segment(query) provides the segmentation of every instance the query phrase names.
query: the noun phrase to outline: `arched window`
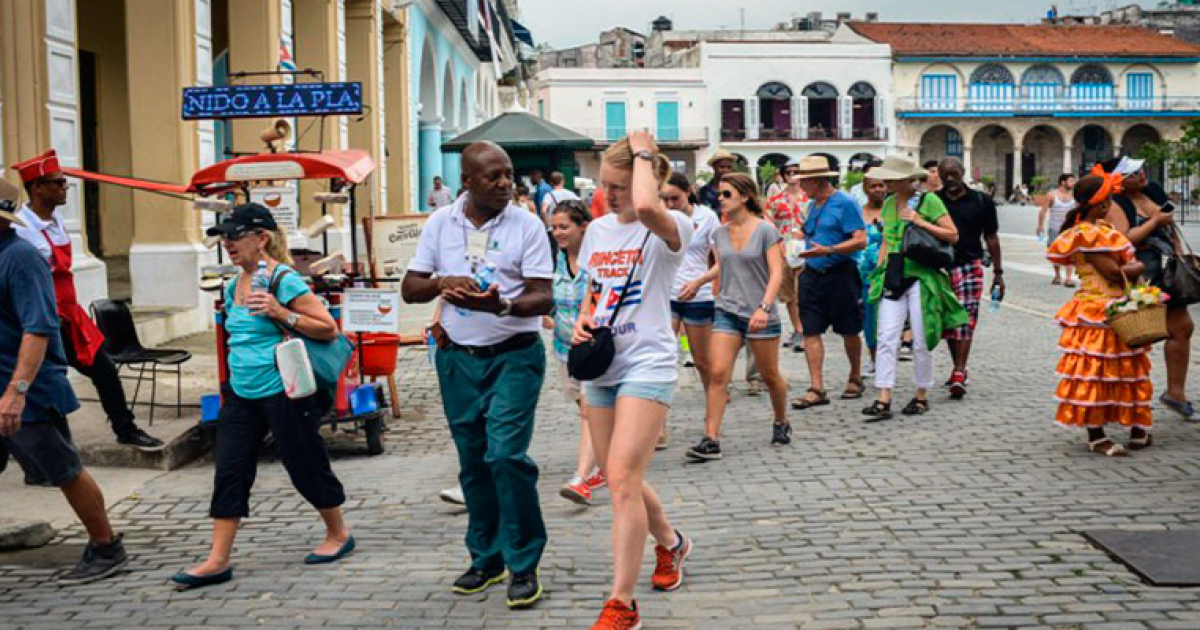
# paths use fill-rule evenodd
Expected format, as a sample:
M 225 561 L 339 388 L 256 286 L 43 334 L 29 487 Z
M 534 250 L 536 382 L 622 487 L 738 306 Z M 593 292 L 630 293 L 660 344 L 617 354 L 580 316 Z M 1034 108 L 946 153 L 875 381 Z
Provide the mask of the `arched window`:
M 1064 79 L 1060 71 L 1056 68 L 1047 64 L 1038 64 L 1027 69 L 1022 76 L 1021 87 L 1022 109 L 1026 110 L 1049 111 L 1062 109 Z
M 786 85 L 779 82 L 769 82 L 760 87 L 757 93 L 758 99 L 771 100 L 787 100 L 792 98 L 792 90 Z
M 810 99 L 834 99 L 838 97 L 838 90 L 829 84 L 821 82 L 811 84 L 805 88 L 802 95 Z
M 809 85 L 803 90 L 802 94 L 807 100 L 808 137 L 814 139 L 838 138 L 840 134 L 838 108 L 838 98 L 839 94 L 836 88 L 827 83 L 818 82 Z
M 851 98 L 856 100 L 863 99 L 874 99 L 877 94 L 872 85 L 866 82 L 857 82 L 852 86 L 848 92 L 848 94 Z
M 971 74 L 968 97 L 968 107 L 973 110 L 990 111 L 1007 111 L 1013 109 L 1015 88 L 1013 75 L 1007 68 L 999 64 L 989 63 L 979 67 Z
M 1095 64 L 1087 64 L 1079 68 L 1072 74 L 1070 92 L 1070 108 L 1077 111 L 1094 111 L 1115 109 L 1115 92 L 1112 75 L 1105 67 Z

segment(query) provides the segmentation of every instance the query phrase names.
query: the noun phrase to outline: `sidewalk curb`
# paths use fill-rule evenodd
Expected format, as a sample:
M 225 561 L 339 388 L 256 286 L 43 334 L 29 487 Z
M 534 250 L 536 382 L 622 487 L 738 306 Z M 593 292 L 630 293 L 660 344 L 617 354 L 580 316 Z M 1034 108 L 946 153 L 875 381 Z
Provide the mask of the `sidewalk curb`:
M 212 448 L 212 434 L 203 430 L 198 426 L 192 426 L 160 450 L 147 452 L 112 442 L 96 445 L 80 446 L 80 455 L 86 466 L 95 466 L 156 469 L 167 471 L 178 469 L 206 455 Z

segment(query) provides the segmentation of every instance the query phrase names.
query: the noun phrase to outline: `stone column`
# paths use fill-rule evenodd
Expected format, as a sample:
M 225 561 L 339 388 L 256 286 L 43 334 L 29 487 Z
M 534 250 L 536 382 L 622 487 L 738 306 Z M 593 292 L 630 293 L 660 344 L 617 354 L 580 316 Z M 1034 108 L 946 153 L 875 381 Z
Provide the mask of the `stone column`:
M 421 154 L 417 157 L 421 164 L 428 165 L 430 172 L 422 171 L 428 181 L 423 181 L 419 183 L 421 191 L 432 189 L 432 176 L 437 175 L 445 175 L 440 171 L 444 165 L 440 145 L 442 141 L 442 123 L 441 118 L 422 118 L 419 129 Z M 419 200 L 421 213 L 432 211 L 428 206 L 427 194 L 423 194 Z
M 238 72 L 272 71 L 278 69 L 280 43 L 283 17 L 279 0 L 239 0 L 235 2 L 228 2 L 229 44 L 229 66 L 231 73 Z M 258 135 L 269 122 L 264 119 L 244 119 L 232 121 L 233 150 L 237 152 L 259 152 L 266 149 Z M 238 84 L 260 84 L 283 83 L 282 78 L 266 76 L 240 80 Z
M 350 121 L 348 148 L 368 151 L 377 164 L 377 171 L 365 182 L 364 189 L 359 191 L 358 217 L 385 213 L 382 180 L 385 175 L 380 139 L 386 134 L 379 115 L 385 104 L 380 100 L 381 48 L 382 17 L 376 0 L 349 0 L 346 4 L 346 45 L 348 80 L 361 82 L 364 102 L 364 116 Z
M 1015 187 L 1025 183 L 1023 179 L 1023 170 L 1022 166 L 1023 160 L 1023 147 L 1020 141 L 1014 140 L 1013 157 L 1013 186 Z
M 965 178 L 969 181 L 973 181 L 976 179 L 973 174 L 972 170 L 973 166 L 972 153 L 973 147 L 964 143 L 963 148 L 963 156 L 962 158 Z
M 461 185 L 461 155 L 456 153 L 443 153 L 442 158 L 442 176 L 444 185 L 452 192 L 456 192 Z M 460 132 L 455 126 L 445 126 L 441 132 L 441 141 L 444 142 L 452 139 L 457 136 Z
M 1064 144 L 1063 159 L 1063 173 L 1069 173 L 1074 174 L 1075 172 L 1073 162 L 1073 153 L 1074 149 L 1073 145 L 1068 144 Z M 1054 181 L 1057 182 L 1056 178 Z
M 388 149 L 385 153 L 387 165 L 388 214 L 416 213 L 422 209 L 409 207 L 413 188 L 412 173 L 409 148 L 412 142 L 409 111 L 408 50 L 406 43 L 406 12 L 400 10 L 395 17 L 385 16 L 383 28 L 384 94 L 387 112 L 385 123 Z
M 197 84 L 197 55 L 195 3 L 191 0 L 126 0 L 126 31 L 133 174 L 140 178 L 171 182 L 187 182 L 199 166 L 199 138 L 196 124 L 182 121 L 179 113 L 180 87 Z M 208 252 L 200 243 L 200 214 L 186 201 L 155 195 L 134 195 L 134 243 L 130 251 L 130 272 L 135 306 L 200 307 L 203 303 L 198 289 L 199 269 L 208 257 Z M 157 60 L 152 71 L 147 71 L 147 60 Z M 195 316 L 207 319 L 208 314 L 197 308 Z
M 76 5 L 74 0 L 7 0 L 0 3 L 0 52 L 0 76 L 2 80 L 3 122 L 3 167 L 41 154 L 51 147 L 55 149 L 63 166 L 82 167 L 79 101 Z M 69 179 L 68 204 L 61 211 L 73 246 L 75 282 L 81 305 L 107 296 L 107 278 L 105 265 L 88 251 L 82 201 L 83 188 L 79 180 Z M 9 181 L 17 181 L 14 174 Z

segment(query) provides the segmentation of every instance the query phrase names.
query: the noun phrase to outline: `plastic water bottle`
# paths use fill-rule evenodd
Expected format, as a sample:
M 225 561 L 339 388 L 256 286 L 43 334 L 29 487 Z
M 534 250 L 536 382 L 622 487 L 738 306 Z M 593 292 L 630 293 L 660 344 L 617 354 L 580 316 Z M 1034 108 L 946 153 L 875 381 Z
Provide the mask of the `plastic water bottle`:
M 999 286 L 994 286 L 991 291 L 990 302 L 988 308 L 989 312 L 995 312 L 999 311 L 1003 297 Z
M 426 330 L 428 359 L 430 366 L 435 367 L 435 357 L 438 347 L 437 340 L 429 329 Z
M 254 273 L 251 280 L 251 292 L 261 292 L 265 293 L 270 292 L 271 278 L 267 262 L 260 260 Z M 256 313 L 256 315 L 265 316 L 265 313 Z
M 494 281 L 497 268 L 493 263 L 487 262 L 473 277 L 479 286 L 481 291 L 487 291 Z

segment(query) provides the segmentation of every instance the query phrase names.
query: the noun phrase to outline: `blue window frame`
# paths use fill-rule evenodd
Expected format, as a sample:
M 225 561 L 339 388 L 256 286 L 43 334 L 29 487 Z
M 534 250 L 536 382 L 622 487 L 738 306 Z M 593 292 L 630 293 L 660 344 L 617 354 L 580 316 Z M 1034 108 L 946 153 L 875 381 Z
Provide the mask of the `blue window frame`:
M 619 140 L 627 135 L 626 118 L 626 103 L 622 101 L 609 101 L 605 103 L 605 140 L 613 142 Z
M 922 76 L 920 101 L 922 110 L 943 111 L 954 111 L 957 107 L 957 91 L 958 79 L 956 75 L 950 74 L 926 74 Z
M 1127 75 L 1127 108 L 1134 110 L 1154 110 L 1154 74 L 1146 72 L 1147 73 L 1131 73 Z
M 962 158 L 964 149 L 963 146 L 963 140 L 961 134 L 955 129 L 950 128 L 946 130 L 945 141 L 945 152 L 947 156 L 952 157 Z
M 659 101 L 657 104 L 657 121 L 656 136 L 659 141 L 676 142 L 680 141 L 679 114 L 679 101 Z

